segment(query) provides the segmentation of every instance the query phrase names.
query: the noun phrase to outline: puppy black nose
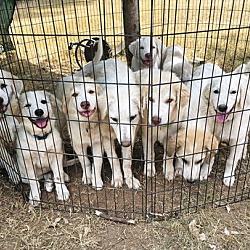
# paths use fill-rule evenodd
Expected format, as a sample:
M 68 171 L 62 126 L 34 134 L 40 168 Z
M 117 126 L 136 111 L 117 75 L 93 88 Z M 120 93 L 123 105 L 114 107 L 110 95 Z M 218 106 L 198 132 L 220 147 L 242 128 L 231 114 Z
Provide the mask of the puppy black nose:
M 2 105 L 4 101 L 4 100 L 1 96 L 0 98 L 0 105 Z
M 146 53 L 145 56 L 145 58 L 150 59 L 151 59 L 151 54 L 150 53 Z
M 82 101 L 80 105 L 82 107 L 80 108 L 87 109 L 90 107 L 90 103 L 87 101 Z
M 35 115 L 39 117 L 41 117 L 44 113 L 45 112 L 41 109 L 37 109 L 36 111 L 35 109 Z
M 161 122 L 161 118 L 157 117 L 159 116 L 154 116 L 154 118 L 153 116 L 151 120 L 153 125 L 159 125 Z
M 223 104 L 222 104 L 218 106 L 218 110 L 221 112 L 226 112 L 227 108 L 228 108 L 227 105 Z

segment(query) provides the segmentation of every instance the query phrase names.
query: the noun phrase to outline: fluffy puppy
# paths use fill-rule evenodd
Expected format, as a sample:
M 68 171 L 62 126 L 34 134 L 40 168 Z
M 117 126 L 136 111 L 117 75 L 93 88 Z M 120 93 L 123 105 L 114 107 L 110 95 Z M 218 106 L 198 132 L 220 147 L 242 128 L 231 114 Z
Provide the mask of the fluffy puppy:
M 211 172 L 214 161 L 214 155 L 216 154 L 218 147 L 218 141 L 215 136 L 210 133 L 200 129 L 193 123 L 193 125 L 189 124 L 188 128 L 179 130 L 177 137 L 173 137 L 168 140 L 169 150 L 172 151 L 171 154 L 175 154 L 175 172 L 183 176 L 187 181 L 191 183 L 197 180 L 206 180 Z
M 20 181 L 20 178 L 16 164 L 9 153 L 9 148 L 12 147 L 15 140 L 16 132 L 16 127 L 18 126 L 18 122 L 13 116 L 12 111 L 13 107 L 12 106 L 17 100 L 23 88 L 23 82 L 9 72 L 4 70 L 0 70 L 0 165 L 5 168 L 11 181 L 16 184 Z
M 107 116 L 107 104 L 104 90 L 90 78 L 77 75 L 72 75 L 72 83 L 65 85 L 65 92 L 66 98 L 63 102 L 63 110 L 68 121 L 68 129 L 74 151 L 77 154 L 83 170 L 83 174 L 82 181 L 86 184 L 92 184 L 93 187 L 99 190 L 103 188 L 103 182 L 101 176 L 101 172 L 103 160 L 103 155 L 105 150 L 113 172 L 112 179 L 112 185 L 116 187 L 122 187 L 123 179 L 118 158 L 115 151 L 114 141 L 116 137 L 113 130 L 109 127 Z M 93 171 L 91 168 L 91 163 L 87 155 L 87 148 L 91 145 L 93 156 Z
M 165 50 L 164 60 L 163 65 L 162 67 L 163 71 L 171 71 L 173 72 L 184 82 L 191 80 L 192 77 L 193 67 L 192 65 L 185 56 L 184 54 L 184 50 L 181 46 L 177 45 L 171 45 L 173 46 L 168 46 Z
M 122 145 L 123 163 L 123 169 L 125 181 L 129 188 L 139 189 L 140 184 L 139 180 L 134 177 L 131 170 L 132 160 L 132 151 L 137 131 L 138 124 L 140 120 L 140 111 L 141 107 L 140 100 L 140 88 L 136 82 L 133 73 L 124 62 L 113 59 L 108 59 L 108 60 L 85 65 L 84 69 L 84 75 L 88 75 L 96 80 L 106 94 L 108 115 L 109 122 L 115 133 L 117 140 Z
M 232 186 L 235 180 L 235 171 L 238 161 L 246 156 L 246 145 L 248 142 L 248 133 L 249 127 L 248 125 L 250 112 L 249 109 L 250 108 L 248 80 L 244 75 L 237 75 L 230 73 L 226 73 L 216 65 L 212 64 L 206 64 L 197 68 L 195 72 L 195 77 L 197 80 L 191 84 L 191 87 L 196 89 L 196 97 L 191 105 L 198 107 L 198 116 L 207 119 L 207 127 L 208 131 L 215 135 L 219 141 L 227 142 L 229 146 L 229 155 L 226 164 L 223 181 L 226 186 Z
M 144 38 L 139 38 L 135 41 L 130 44 L 129 46 L 129 50 L 133 55 L 132 59 L 131 66 L 132 71 L 136 71 L 152 67 L 153 68 L 159 68 L 161 67 L 162 55 L 163 50 L 164 52 L 165 46 L 159 39 L 152 37 L 142 37 Z
M 171 160 L 173 156 L 168 151 L 167 142 L 168 138 L 177 134 L 178 130 L 182 125 L 178 122 L 184 120 L 187 105 L 189 97 L 189 93 L 187 87 L 181 83 L 180 79 L 176 75 L 171 72 L 165 72 L 158 69 L 154 69 L 150 73 L 149 70 L 144 70 L 136 74 L 137 81 L 144 85 L 143 90 L 144 97 L 143 98 L 143 107 L 144 111 L 142 117 L 142 136 L 144 156 L 145 160 L 144 173 L 146 176 L 151 177 L 155 175 L 154 154 L 154 145 L 157 141 L 163 144 L 164 150 L 164 163 L 163 170 L 165 174 L 165 179 L 172 180 L 174 176 L 174 168 Z
M 21 110 L 22 119 L 22 123 L 17 131 L 16 152 L 17 161 L 22 180 L 25 183 L 29 183 L 31 191 L 30 189 L 29 199 L 31 204 L 35 206 L 39 204 L 41 195 L 39 180 L 45 177 L 45 187 L 48 192 L 52 191 L 51 181 L 48 177 L 47 173 L 52 169 L 53 175 L 53 179 L 55 184 L 58 200 L 65 200 L 69 199 L 69 192 L 65 184 L 65 179 L 69 178 L 63 170 L 63 149 L 62 140 L 58 131 L 55 125 L 55 119 L 52 107 L 59 105 L 59 101 L 56 100 L 52 94 L 44 91 L 30 91 L 22 94 L 19 99 L 19 106 Z

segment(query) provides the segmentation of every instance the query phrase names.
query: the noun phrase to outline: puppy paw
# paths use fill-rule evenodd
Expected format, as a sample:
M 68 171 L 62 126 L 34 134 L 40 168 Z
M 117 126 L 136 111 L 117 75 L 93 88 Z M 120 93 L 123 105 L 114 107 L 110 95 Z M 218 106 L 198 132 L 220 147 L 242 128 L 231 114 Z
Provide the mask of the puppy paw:
M 69 191 L 66 186 L 65 184 L 58 184 L 56 190 L 57 188 L 57 196 L 58 200 L 64 201 L 68 200 L 70 196 Z
M 82 182 L 87 185 L 90 185 L 92 182 L 92 177 L 91 176 L 87 176 L 83 175 L 82 178 Z
M 102 190 L 103 188 L 103 181 L 101 179 L 93 178 L 92 179 L 92 187 L 97 190 Z
M 115 176 L 112 177 L 111 185 L 115 187 L 116 188 L 121 188 L 123 184 L 123 179 L 122 175 L 117 176 L 113 177 Z
M 148 177 L 154 177 L 156 173 L 155 168 L 155 166 L 154 165 L 150 163 L 146 163 L 144 166 L 144 175 Z
M 235 176 L 224 176 L 223 181 L 224 185 L 228 186 L 229 187 L 233 185 L 235 181 Z
M 34 196 L 30 194 L 29 197 L 29 202 L 32 206 L 36 207 L 40 205 L 41 201 L 40 202 L 40 197 L 41 196 L 37 195 Z
M 140 187 L 140 182 L 137 178 L 133 177 L 131 178 L 129 178 L 125 179 L 125 181 L 129 189 L 139 189 Z
M 175 175 L 175 174 L 174 170 L 169 170 L 165 171 L 165 179 L 169 181 L 173 180 Z

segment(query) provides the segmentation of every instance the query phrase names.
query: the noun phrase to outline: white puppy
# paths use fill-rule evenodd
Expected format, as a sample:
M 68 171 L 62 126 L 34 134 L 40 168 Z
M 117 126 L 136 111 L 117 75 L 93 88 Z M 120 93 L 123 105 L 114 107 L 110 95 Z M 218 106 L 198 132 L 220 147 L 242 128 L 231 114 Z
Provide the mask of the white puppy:
M 173 72 L 184 82 L 191 80 L 192 77 L 193 67 L 192 65 L 185 56 L 184 54 L 184 50 L 181 46 L 177 45 L 171 45 L 173 46 L 168 46 L 165 50 L 164 60 L 163 65 L 162 67 L 163 71 L 171 71 Z
M 55 126 L 55 119 L 52 108 L 59 104 L 59 101 L 56 101 L 53 95 L 44 91 L 29 91 L 21 95 L 19 99 L 19 105 L 21 109 L 22 120 L 23 122 L 17 131 L 16 154 L 18 165 L 23 182 L 29 184 L 31 189 L 29 197 L 31 205 L 37 205 L 40 203 L 41 193 L 39 181 L 40 179 L 45 178 L 45 187 L 48 192 L 52 191 L 51 180 L 47 180 L 47 173 L 52 169 L 58 200 L 65 200 L 69 199 L 69 192 L 65 184 L 64 180 L 69 178 L 63 170 L 63 147 L 61 138 L 59 133 Z
M 250 108 L 248 80 L 244 75 L 235 75 L 231 73 L 226 73 L 216 65 L 212 64 L 206 64 L 197 68 L 194 75 L 196 81 L 192 83 L 189 83 L 191 88 L 197 88 L 196 93 L 201 93 L 196 95 L 196 100 L 190 105 L 198 107 L 199 112 L 198 116 L 207 120 L 207 129 L 218 138 L 219 141 L 227 142 L 229 145 L 229 155 L 226 164 L 223 181 L 226 186 L 232 186 L 235 180 L 235 171 L 238 161 L 246 156 L 246 145 L 248 141 L 248 135 Z
M 170 72 L 165 72 L 158 69 L 154 69 L 150 73 L 149 70 L 144 70 L 136 73 L 137 82 L 139 82 L 144 85 L 143 90 L 144 99 L 143 101 L 144 105 L 143 108 L 145 108 L 142 119 L 142 138 L 145 162 L 144 173 L 146 176 L 151 177 L 155 175 L 154 148 L 154 144 L 158 141 L 163 144 L 164 150 L 164 164 L 163 168 L 165 175 L 165 179 L 172 180 L 174 176 L 174 170 L 172 162 L 173 155 L 169 155 L 167 144 L 167 139 L 172 136 L 177 134 L 178 130 L 182 125 L 178 123 L 184 120 L 189 95 L 187 87 L 181 83 L 180 79 L 174 74 Z
M 134 177 L 131 170 L 132 156 L 132 150 L 136 135 L 137 127 L 140 120 L 140 88 L 136 84 L 133 73 L 124 62 L 113 59 L 110 59 L 92 64 L 85 65 L 84 69 L 84 74 L 93 77 L 100 85 L 106 94 L 107 98 L 109 122 L 115 133 L 118 140 L 122 147 L 123 159 L 123 169 L 125 181 L 129 188 L 133 188 L 135 189 L 139 188 L 140 184 L 139 180 Z
M 8 174 L 10 180 L 14 183 L 19 183 L 20 179 L 18 172 L 18 169 L 15 162 L 12 158 L 7 149 L 12 146 L 15 140 L 16 132 L 16 126 L 18 126 L 18 121 L 13 117 L 12 110 L 13 109 L 12 104 L 16 102 L 23 88 L 23 82 L 9 72 L 0 69 L 0 161 L 1 167 L 5 168 Z
M 142 37 L 144 38 L 140 38 L 133 42 L 129 45 L 129 50 L 133 55 L 132 59 L 131 66 L 132 71 L 136 71 L 152 67 L 153 68 L 159 68 L 161 67 L 162 59 L 162 55 L 166 46 L 158 39 L 153 37 Z
M 68 129 L 74 151 L 77 154 L 83 170 L 83 174 L 82 181 L 86 184 L 92 184 L 93 187 L 97 189 L 102 189 L 103 183 L 101 176 L 101 172 L 103 160 L 103 155 L 105 150 L 113 172 L 112 179 L 112 184 L 116 187 L 121 187 L 123 182 L 123 178 L 120 167 L 120 163 L 116 154 L 114 145 L 115 135 L 108 123 L 107 114 L 107 103 L 103 89 L 90 78 L 77 75 L 73 75 L 71 78 L 71 84 L 65 84 L 65 101 L 63 101 L 63 109 L 68 121 Z M 91 163 L 87 155 L 87 150 L 88 146 L 91 146 L 93 155 L 93 172 L 91 168 Z M 70 79 L 67 76 L 67 81 Z

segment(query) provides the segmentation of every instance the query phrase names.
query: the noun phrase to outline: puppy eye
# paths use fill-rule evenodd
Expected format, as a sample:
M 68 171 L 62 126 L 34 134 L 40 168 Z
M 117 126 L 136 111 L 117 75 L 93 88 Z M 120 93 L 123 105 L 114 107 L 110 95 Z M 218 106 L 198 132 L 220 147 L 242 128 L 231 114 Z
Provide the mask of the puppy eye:
M 152 46 L 152 49 L 155 49 L 155 46 Z
M 149 97 L 149 101 L 152 102 L 153 102 L 153 98 L 151 97 Z
M 72 97 L 77 97 L 78 95 L 78 93 L 74 93 L 73 92 Z
M 204 160 L 202 159 L 201 159 L 197 161 L 196 160 L 195 164 L 199 164 Z
M 236 91 L 231 91 L 230 94 L 236 94 Z
M 130 118 L 130 122 L 134 120 L 135 119 L 137 115 L 132 116 Z
M 32 104 L 27 103 L 24 107 L 28 107 L 27 108 L 32 106 L 30 105 Z
M 111 120 L 117 123 L 118 121 L 118 119 L 116 118 L 110 117 Z
M 41 100 L 42 105 L 43 104 L 46 104 L 48 102 L 45 100 Z
M 171 98 L 168 99 L 164 102 L 167 103 L 167 104 L 172 102 L 174 100 Z
M 142 50 L 145 48 L 142 46 L 139 48 Z
M 92 90 L 89 90 L 88 93 L 90 94 L 94 94 L 96 92 Z
M 188 162 L 185 158 L 181 158 L 184 163 L 187 164 Z
M 7 85 L 3 83 L 2 85 L 1 83 L 1 89 L 8 87 L 7 86 Z
M 213 93 L 215 94 L 219 94 L 219 90 L 214 90 Z

